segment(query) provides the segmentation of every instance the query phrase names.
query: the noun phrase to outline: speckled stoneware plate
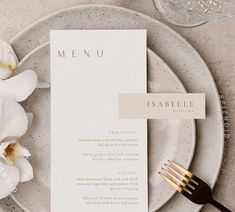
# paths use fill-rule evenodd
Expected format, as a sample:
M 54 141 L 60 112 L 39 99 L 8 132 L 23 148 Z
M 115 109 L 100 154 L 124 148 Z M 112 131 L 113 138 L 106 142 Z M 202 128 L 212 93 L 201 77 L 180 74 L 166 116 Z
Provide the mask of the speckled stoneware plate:
M 24 143 L 30 150 L 32 154 L 31 161 L 34 168 L 35 177 L 33 181 L 18 186 L 17 191 L 12 196 L 17 203 L 26 211 L 35 212 L 50 211 L 50 122 L 50 89 L 42 89 L 37 91 L 23 104 L 26 111 L 34 112 L 35 116 L 34 121 L 30 130 L 22 140 L 27 142 Z M 168 159 L 172 159 L 179 162 L 185 166 L 189 166 L 192 159 L 195 147 L 195 122 L 192 120 L 151 120 L 149 123 L 149 185 L 150 208 L 159 207 L 165 203 L 174 195 L 175 191 L 169 187 L 157 173 L 163 163 Z M 174 73 L 154 52 L 148 49 L 148 88 L 149 92 L 185 92 L 185 89 Z M 49 81 L 50 70 L 49 55 L 49 43 L 34 50 L 21 61 L 17 70 L 19 72 L 31 68 L 36 71 L 42 80 Z
M 102 5 L 85 5 L 74 8 L 67 9 L 53 14 L 41 20 L 18 35 L 11 41 L 11 42 L 20 60 L 34 49 L 49 40 L 49 30 L 52 29 L 147 29 L 148 33 L 148 46 L 162 58 L 174 71 L 184 85 L 188 92 L 202 92 L 206 94 L 207 116 L 206 120 L 196 120 L 197 134 L 197 141 L 196 150 L 190 170 L 199 176 L 213 187 L 218 176 L 222 161 L 224 142 L 224 138 L 223 121 L 221 107 L 217 89 L 208 67 L 193 47 L 179 35 L 174 31 L 163 24 L 147 16 L 137 12 L 122 8 Z M 175 195 L 158 211 L 173 211 L 177 212 L 188 211 L 197 211 L 202 207 L 192 203 L 180 195 Z

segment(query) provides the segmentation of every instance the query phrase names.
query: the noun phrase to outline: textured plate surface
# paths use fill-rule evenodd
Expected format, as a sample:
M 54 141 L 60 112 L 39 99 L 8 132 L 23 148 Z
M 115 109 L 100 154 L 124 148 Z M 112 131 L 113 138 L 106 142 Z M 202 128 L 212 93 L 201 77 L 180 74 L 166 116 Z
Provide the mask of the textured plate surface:
M 27 211 L 31 211 L 35 212 L 40 211 L 50 211 L 50 124 L 50 89 L 38 89 L 24 104 L 24 108 L 28 111 L 34 112 L 35 116 L 32 127 L 25 137 L 22 139 L 30 150 L 32 154 L 31 161 L 33 165 L 35 173 L 35 177 L 33 181 L 18 186 L 17 192 L 12 195 L 18 204 Z M 150 208 L 160 207 L 172 197 L 175 191 L 168 186 L 157 173 L 163 163 L 168 159 L 172 159 L 178 161 L 186 166 L 189 166 L 194 152 L 195 144 L 195 122 L 188 120 L 151 120 L 149 123 L 149 187 Z M 149 92 L 185 92 L 184 87 L 168 66 L 153 52 L 149 49 L 148 54 L 148 88 Z M 38 48 L 25 57 L 19 64 L 18 73 L 26 69 L 33 68 L 38 74 L 41 80 L 49 81 L 50 70 L 49 55 L 49 43 Z
M 204 120 L 196 120 L 197 132 L 197 140 L 196 153 L 191 168 L 192 171 L 206 181 L 213 187 L 216 181 L 221 165 L 222 160 L 224 143 L 223 138 L 224 133 L 223 128 L 223 122 L 219 96 L 214 81 L 208 68 L 205 63 L 196 51 L 191 45 L 175 32 L 161 23 L 147 16 L 137 12 L 117 7 L 101 5 L 88 5 L 75 8 L 68 9 L 55 13 L 31 26 L 22 33 L 16 36 L 11 42 L 20 60 L 31 51 L 49 40 L 49 30 L 52 29 L 147 29 L 148 33 L 148 46 L 162 58 L 174 71 L 186 88 L 187 92 L 202 92 L 206 93 L 207 102 L 207 118 Z M 202 207 L 192 203 L 180 195 L 176 195 L 165 205 L 159 211 L 197 211 Z

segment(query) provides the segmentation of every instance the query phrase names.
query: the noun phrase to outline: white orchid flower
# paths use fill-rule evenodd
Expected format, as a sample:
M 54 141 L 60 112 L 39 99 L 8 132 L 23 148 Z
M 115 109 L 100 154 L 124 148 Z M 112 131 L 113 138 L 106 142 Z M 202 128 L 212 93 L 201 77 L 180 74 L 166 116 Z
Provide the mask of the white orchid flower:
M 0 199 L 5 197 L 9 195 L 16 187 L 19 182 L 25 182 L 31 180 L 33 177 L 33 169 L 27 159 L 30 155 L 29 151 L 25 148 L 19 143 L 19 137 L 23 136 L 26 132 L 31 122 L 32 118 L 32 114 L 27 115 L 22 106 L 18 103 L 12 99 L 0 98 Z
M 0 98 L 2 97 L 7 98 L 11 98 L 18 102 L 20 102 L 26 99 L 34 90 L 37 86 L 38 84 L 38 80 L 37 75 L 34 71 L 30 70 L 27 70 L 9 79 L 8 78 L 14 73 L 18 63 L 18 59 L 13 49 L 9 44 L 4 41 L 0 40 Z
M 14 72 L 18 63 L 18 59 L 13 49 L 9 44 L 2 40 L 0 40 L 0 79 L 4 80 L 5 79 L 9 78 Z
M 27 158 L 31 156 L 31 155 L 27 149 L 20 144 L 18 140 L 15 140 L 11 141 L 6 141 L 1 143 L 0 146 L 0 157 L 7 165 L 11 165 L 15 166 L 19 169 L 20 173 L 20 182 L 25 182 L 32 179 L 33 177 L 33 171 L 32 167 L 28 161 L 27 162 Z
M 49 84 L 46 82 L 38 80 L 37 74 L 31 70 L 26 70 L 16 75 L 12 76 L 20 65 L 17 57 L 12 47 L 7 43 L 1 40 L 0 41 L 0 199 L 5 197 L 15 190 L 19 182 L 25 182 L 31 180 L 33 177 L 33 169 L 27 159 L 30 155 L 28 150 L 19 143 L 19 138 L 24 135 L 31 124 L 34 115 L 30 113 L 26 114 L 22 106 L 18 103 L 27 99 L 36 88 L 50 88 Z
M 4 41 L 0 39 L 0 92 L 3 88 L 4 94 L 5 95 L 11 94 L 10 95 L 10 96 L 14 96 L 14 98 L 19 99 L 16 101 L 23 101 L 28 94 L 36 88 L 48 88 L 50 87 L 49 83 L 42 80 L 38 80 L 37 77 L 36 73 L 31 70 L 28 70 L 18 74 L 18 75 L 9 80 L 5 80 L 7 79 L 13 75 L 17 69 L 17 66 L 19 63 L 18 59 L 11 45 Z

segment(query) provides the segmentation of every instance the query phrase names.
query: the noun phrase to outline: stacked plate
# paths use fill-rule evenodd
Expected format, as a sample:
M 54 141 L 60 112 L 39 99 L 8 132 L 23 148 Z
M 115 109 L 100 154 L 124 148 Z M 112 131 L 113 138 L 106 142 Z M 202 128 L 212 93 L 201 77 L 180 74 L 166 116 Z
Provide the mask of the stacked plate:
M 175 193 L 157 174 L 160 168 L 167 159 L 171 159 L 190 169 L 212 186 L 214 186 L 220 169 L 223 150 L 223 121 L 218 93 L 210 72 L 205 63 L 193 47 L 175 32 L 163 24 L 144 15 L 133 11 L 117 7 L 101 5 L 89 5 L 68 9 L 55 13 L 36 23 L 14 38 L 11 43 L 21 61 L 18 70 L 20 72 L 26 69 L 34 69 L 42 80 L 50 81 L 49 38 L 50 29 L 147 29 L 148 37 L 148 92 L 183 92 L 206 93 L 207 116 L 205 120 L 164 120 L 149 120 L 149 211 L 198 211 L 201 207 L 192 203 Z M 31 162 L 34 168 L 35 176 L 34 180 L 23 185 L 19 185 L 17 190 L 12 196 L 16 203 L 27 212 L 50 212 L 50 90 L 42 89 L 35 92 L 24 104 L 26 111 L 33 112 L 35 116 L 34 122 L 30 130 L 22 140 L 32 153 Z M 16 212 L 23 211 L 13 202 L 9 205 L 2 202 L 0 206 L 0 210 Z

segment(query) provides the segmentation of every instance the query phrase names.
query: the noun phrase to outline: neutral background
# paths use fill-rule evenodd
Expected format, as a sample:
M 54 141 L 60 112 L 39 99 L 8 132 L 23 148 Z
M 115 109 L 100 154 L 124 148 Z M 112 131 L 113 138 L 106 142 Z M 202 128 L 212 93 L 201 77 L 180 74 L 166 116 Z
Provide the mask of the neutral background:
M 223 21 L 206 24 L 192 28 L 186 28 L 171 26 L 174 29 L 190 42 L 198 51 L 202 56 L 208 65 L 217 84 L 220 94 L 224 95 L 229 112 L 230 128 L 230 138 L 226 142 L 223 165 L 218 181 L 214 190 L 215 197 L 235 211 L 235 143 L 234 139 L 235 133 L 235 17 Z M 37 20 L 55 11 L 65 8 L 82 4 L 88 4 L 92 3 L 101 4 L 111 4 L 124 7 L 138 11 L 146 14 L 164 22 L 162 18 L 156 10 L 153 4 L 152 0 L 0 0 L 0 39 L 8 41 L 19 32 L 24 29 Z M 207 205 L 202 211 L 211 212 L 216 211 L 215 209 Z

